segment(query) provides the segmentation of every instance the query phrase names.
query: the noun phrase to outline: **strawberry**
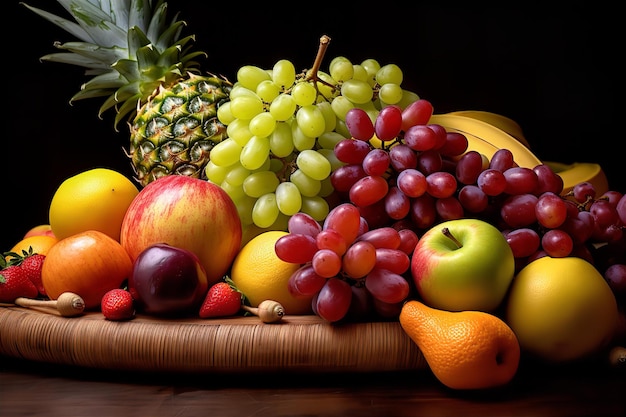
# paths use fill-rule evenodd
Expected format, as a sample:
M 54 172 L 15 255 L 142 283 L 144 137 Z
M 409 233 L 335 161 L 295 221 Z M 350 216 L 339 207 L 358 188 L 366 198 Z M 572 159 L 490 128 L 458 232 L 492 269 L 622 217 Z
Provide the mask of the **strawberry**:
M 135 315 L 135 311 L 132 297 L 129 291 L 122 289 L 111 289 L 102 297 L 101 304 L 101 311 L 106 319 L 116 321 L 132 319 Z
M 200 318 L 207 318 L 231 316 L 235 315 L 240 311 L 242 303 L 242 295 L 235 287 L 224 281 L 219 282 L 214 284 L 209 288 L 199 312 Z
M 27 276 L 34 285 L 38 289 L 39 295 L 43 296 L 47 295 L 44 287 L 42 281 L 41 274 L 43 263 L 45 259 L 45 255 L 41 254 L 33 253 L 35 254 L 30 254 L 24 257 L 22 261 L 21 266 Z
M 37 287 L 30 281 L 22 267 L 17 265 L 10 265 L 0 271 L 0 302 L 13 303 L 17 297 L 22 297 L 33 298 L 37 297 L 38 293 Z

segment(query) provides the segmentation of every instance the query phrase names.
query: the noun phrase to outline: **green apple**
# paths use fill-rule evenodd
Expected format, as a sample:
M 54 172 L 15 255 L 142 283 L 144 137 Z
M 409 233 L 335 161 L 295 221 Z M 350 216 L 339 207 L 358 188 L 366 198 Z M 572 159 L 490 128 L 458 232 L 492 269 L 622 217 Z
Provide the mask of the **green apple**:
M 515 275 L 515 265 L 513 253 L 503 234 L 494 225 L 482 220 L 465 218 L 444 222 L 432 227 L 421 237 L 416 246 L 411 261 L 411 272 L 416 288 L 424 302 L 431 307 L 452 311 L 475 310 L 489 312 L 494 311 L 502 302 Z

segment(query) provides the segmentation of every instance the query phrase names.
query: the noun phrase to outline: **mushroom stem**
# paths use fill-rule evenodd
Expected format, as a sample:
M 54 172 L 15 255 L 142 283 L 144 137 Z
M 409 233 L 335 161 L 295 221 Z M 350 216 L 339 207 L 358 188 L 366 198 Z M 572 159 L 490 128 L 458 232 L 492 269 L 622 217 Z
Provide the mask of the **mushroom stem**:
M 263 323 L 274 323 L 280 321 L 285 314 L 284 308 L 281 304 L 276 301 L 272 300 L 266 300 L 259 303 L 258 307 L 251 307 L 246 305 L 242 305 L 242 309 L 246 311 L 259 317 Z
M 84 300 L 77 294 L 70 292 L 64 292 L 55 300 L 42 300 L 23 297 L 19 297 L 14 300 L 14 304 L 23 307 L 34 308 L 47 313 L 57 314 L 66 317 L 74 317 L 82 314 L 85 308 Z

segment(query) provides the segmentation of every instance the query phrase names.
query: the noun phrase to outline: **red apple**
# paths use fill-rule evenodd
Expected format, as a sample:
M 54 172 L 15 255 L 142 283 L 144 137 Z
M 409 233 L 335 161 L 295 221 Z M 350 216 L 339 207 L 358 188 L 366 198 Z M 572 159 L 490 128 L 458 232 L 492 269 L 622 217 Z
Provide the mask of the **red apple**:
M 149 246 L 158 243 L 164 243 L 191 251 L 197 255 L 206 273 L 209 285 L 218 281 L 226 274 L 239 250 L 242 237 L 242 226 L 235 204 L 225 191 L 217 185 L 207 181 L 182 175 L 168 175 L 160 178 L 150 183 L 142 189 L 129 206 L 122 223 L 120 242 L 127 251 L 133 261 Z
M 132 273 L 128 281 L 128 289 L 136 303 L 139 310 L 148 314 L 161 315 L 180 315 L 191 312 L 198 308 L 204 299 L 208 290 L 208 286 L 206 274 L 198 258 L 193 252 L 166 244 L 154 244 L 143 250 L 134 261 Z

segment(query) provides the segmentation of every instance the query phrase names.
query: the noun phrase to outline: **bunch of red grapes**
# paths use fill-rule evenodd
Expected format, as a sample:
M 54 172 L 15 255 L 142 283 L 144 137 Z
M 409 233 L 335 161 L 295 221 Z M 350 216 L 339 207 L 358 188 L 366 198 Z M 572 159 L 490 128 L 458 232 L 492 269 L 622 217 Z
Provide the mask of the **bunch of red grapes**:
M 296 215 L 283 251 L 277 246 L 277 255 L 287 261 L 302 263 L 302 268 L 291 279 L 290 288 L 295 295 L 314 295 L 313 310 L 329 322 L 356 316 L 349 311 L 374 312 L 383 317 L 393 317 L 410 290 L 410 278 L 407 260 L 397 261 L 403 266 L 390 271 L 391 261 L 380 261 L 385 267 L 375 266 L 365 274 L 354 276 L 355 265 L 374 265 L 371 248 L 363 249 L 366 234 L 379 230 L 395 230 L 399 233 L 412 232 L 412 245 L 428 229 L 443 221 L 465 218 L 480 218 L 499 228 L 511 246 L 519 270 L 533 260 L 543 256 L 561 257 L 578 256 L 591 262 L 604 275 L 618 298 L 626 295 L 626 195 L 616 191 L 609 191 L 598 197 L 592 183 L 580 183 L 563 196 L 563 180 L 545 163 L 531 168 L 518 166 L 509 149 L 499 149 L 490 159 L 468 148 L 468 139 L 459 132 L 447 132 L 441 125 L 428 123 L 434 109 L 427 100 L 421 99 L 404 108 L 389 105 L 379 112 L 374 123 L 363 109 L 353 108 L 347 113 L 345 121 L 352 138 L 342 140 L 334 147 L 335 156 L 344 164 L 332 172 L 330 179 L 335 191 L 333 198 L 336 206 L 351 214 L 330 214 L 323 225 L 310 223 L 307 230 L 294 224 L 305 221 Z M 409 243 L 398 249 L 389 239 L 376 249 L 394 250 L 412 256 Z M 318 237 L 334 233 L 344 236 L 344 241 L 330 244 Z M 297 259 L 287 254 L 287 248 L 304 254 Z M 333 267 L 322 273 L 315 262 Z M 344 221 L 352 224 L 350 233 L 345 233 Z M 356 297 L 351 292 L 365 292 Z M 377 138 L 381 145 L 373 146 Z M 378 257 L 387 259 L 387 254 Z

